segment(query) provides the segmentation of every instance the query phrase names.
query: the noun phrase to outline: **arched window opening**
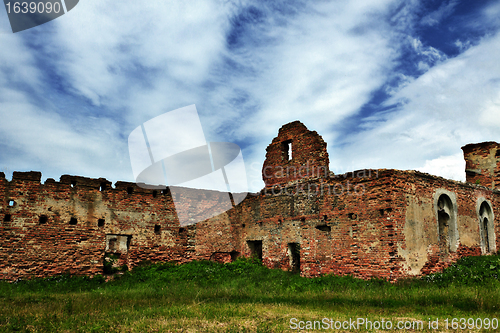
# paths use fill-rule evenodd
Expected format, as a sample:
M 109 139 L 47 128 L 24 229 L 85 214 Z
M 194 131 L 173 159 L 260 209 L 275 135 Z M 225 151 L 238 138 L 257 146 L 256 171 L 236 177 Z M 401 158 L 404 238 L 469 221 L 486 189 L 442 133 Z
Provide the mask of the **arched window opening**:
M 485 199 L 481 204 L 479 210 L 479 227 L 481 242 L 481 246 L 484 253 L 489 253 L 494 252 L 495 248 L 494 239 L 494 232 L 493 223 L 494 219 L 492 209 L 489 203 Z
M 445 194 L 441 194 L 437 202 L 438 235 L 438 243 L 441 255 L 444 256 L 448 254 L 451 249 L 452 251 L 452 245 L 455 240 L 454 233 L 456 226 L 456 219 L 454 211 L 453 203 L 449 196 Z

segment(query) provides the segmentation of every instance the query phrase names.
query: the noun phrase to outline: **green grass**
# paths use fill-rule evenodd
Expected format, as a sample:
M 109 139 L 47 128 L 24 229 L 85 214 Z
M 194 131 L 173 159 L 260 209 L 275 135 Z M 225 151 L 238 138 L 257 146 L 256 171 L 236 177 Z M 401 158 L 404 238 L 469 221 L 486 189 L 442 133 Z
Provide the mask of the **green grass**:
M 61 276 L 45 279 L 0 284 L 0 332 L 247 332 L 277 332 L 290 331 L 290 319 L 320 321 L 324 318 L 347 320 L 362 317 L 371 320 L 421 320 L 425 322 L 424 331 L 439 331 L 427 329 L 428 321 L 439 318 L 441 331 L 444 319 L 461 318 L 500 318 L 500 256 L 486 256 L 465 258 L 443 272 L 420 279 L 403 280 L 395 285 L 382 280 L 365 281 L 348 277 L 327 276 L 310 279 L 279 270 L 271 270 L 261 266 L 258 261 L 241 259 L 226 265 L 209 262 L 194 262 L 182 265 L 164 264 L 141 266 L 108 283 L 101 276 L 93 278 Z

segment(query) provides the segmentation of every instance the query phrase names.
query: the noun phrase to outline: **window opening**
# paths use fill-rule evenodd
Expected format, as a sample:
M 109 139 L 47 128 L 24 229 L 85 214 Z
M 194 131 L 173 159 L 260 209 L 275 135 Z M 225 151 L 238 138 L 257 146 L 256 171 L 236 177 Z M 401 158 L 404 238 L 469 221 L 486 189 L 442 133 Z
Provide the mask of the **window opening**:
M 77 219 L 75 217 L 71 217 L 69 223 L 71 225 L 76 225 L 77 223 Z
M 156 224 L 154 228 L 154 233 L 156 234 L 160 234 L 161 232 L 161 226 L 158 224 Z
M 5 214 L 3 221 L 6 222 L 12 221 L 11 220 L 11 214 Z
M 39 218 L 39 224 L 43 224 L 47 223 L 48 219 L 46 215 L 41 215 Z
M 438 215 L 438 233 L 439 239 L 438 239 L 440 251 L 443 254 L 448 254 L 450 247 L 450 229 L 452 221 L 452 216 L 453 206 L 450 198 L 447 195 L 443 194 L 439 197 L 437 205 Z
M 231 260 L 232 262 L 236 260 L 240 255 L 240 253 L 234 250 L 230 252 Z
M 485 253 L 493 252 L 494 248 L 494 240 L 492 236 L 493 230 L 493 216 L 491 207 L 487 201 L 483 201 L 480 207 L 479 212 L 479 218 L 480 234 L 483 248 Z
M 98 220 L 98 227 L 103 227 L 105 224 L 105 219 L 101 219 L 103 218 L 99 219 Z
M 324 232 L 329 232 L 331 231 L 331 227 L 327 225 L 319 225 L 315 227 L 317 228 L 315 229 L 317 229 Z
M 13 200 L 9 200 L 8 204 L 11 208 L 12 207 L 15 205 L 15 201 Z
M 251 257 L 255 257 L 259 259 L 260 260 L 262 260 L 262 240 L 254 240 L 250 241 L 247 241 L 248 246 L 250 250 Z
M 287 140 L 282 143 L 282 148 L 284 156 L 284 159 L 288 161 L 291 160 L 292 160 L 292 140 Z
M 298 243 L 288 243 L 288 253 L 290 265 L 290 270 L 295 273 L 301 272 L 300 271 L 300 244 Z

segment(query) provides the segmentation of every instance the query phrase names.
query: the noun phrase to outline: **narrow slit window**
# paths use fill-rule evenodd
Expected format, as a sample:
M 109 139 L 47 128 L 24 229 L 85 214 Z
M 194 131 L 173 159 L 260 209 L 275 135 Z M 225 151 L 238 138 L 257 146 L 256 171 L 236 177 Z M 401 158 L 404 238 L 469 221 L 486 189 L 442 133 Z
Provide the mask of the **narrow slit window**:
M 105 223 L 105 219 L 101 219 L 103 218 L 99 219 L 98 220 L 98 227 L 104 227 Z
M 156 234 L 160 234 L 161 232 L 161 226 L 158 224 L 156 224 L 154 228 L 154 233 Z
M 284 160 L 290 161 L 291 159 L 292 161 L 292 140 L 288 140 L 283 142 L 282 147 L 284 156 Z

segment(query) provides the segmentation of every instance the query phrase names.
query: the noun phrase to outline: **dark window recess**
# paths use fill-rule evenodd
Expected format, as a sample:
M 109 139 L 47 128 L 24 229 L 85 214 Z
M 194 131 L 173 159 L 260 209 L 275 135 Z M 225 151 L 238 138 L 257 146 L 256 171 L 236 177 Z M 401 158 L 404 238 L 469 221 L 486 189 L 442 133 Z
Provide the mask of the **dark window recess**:
M 242 228 L 245 228 L 247 226 L 244 224 L 242 224 Z
M 76 225 L 77 223 L 77 218 L 73 217 L 71 217 L 69 223 L 71 225 Z
M 43 224 L 47 223 L 48 219 L 49 218 L 45 215 L 41 215 L 39 218 L 39 224 Z
M 179 234 L 181 235 L 185 235 L 186 233 L 186 229 L 184 228 L 179 228 Z
M 255 240 L 251 241 L 247 241 L 248 246 L 250 250 L 251 256 L 254 257 L 259 258 L 257 259 L 262 260 L 262 240 Z
M 387 209 L 382 209 L 378 210 L 380 211 L 380 216 L 384 216 L 386 213 L 390 213 L 392 212 L 392 208 L 385 208 Z
M 351 213 L 347 214 L 349 218 L 350 219 L 354 220 L 357 219 L 357 215 L 354 213 Z
M 166 195 L 167 193 L 167 189 L 163 189 L 162 191 L 161 189 L 161 194 Z
M 231 261 L 235 261 L 240 255 L 240 253 L 236 251 L 234 251 L 234 250 L 230 252 L 231 260 Z
M 133 192 L 133 188 L 131 187 L 127 187 L 127 192 L 128 194 L 132 194 Z
M 153 190 L 152 194 L 154 199 L 155 198 L 157 197 L 157 191 L 155 190 Z
M 296 273 L 300 272 L 300 244 L 298 243 L 288 243 L 288 252 L 290 264 L 291 271 Z
M 305 223 L 305 218 L 302 218 L 301 221 L 303 223 Z
M 282 225 L 280 224 L 282 224 L 282 220 L 280 219 L 278 219 L 278 224 Z
M 11 214 L 5 214 L 3 220 L 5 222 L 7 222 L 11 221 Z
M 324 221 L 328 221 L 328 216 L 326 215 L 324 215 L 323 218 Z
M 329 232 L 331 231 L 331 227 L 326 225 L 319 225 L 315 227 L 317 228 L 315 229 L 317 229 L 324 232 Z
M 101 183 L 99 189 L 99 191 L 104 191 L 108 188 L 107 187 L 106 183 Z
M 467 176 L 472 177 L 477 176 L 478 174 L 477 172 L 470 170 L 466 170 L 465 172 Z
M 156 234 L 160 234 L 161 232 L 161 226 L 158 224 L 157 223 L 154 227 L 154 233 Z
M 103 227 L 105 224 L 105 219 L 101 219 L 103 218 L 99 219 L 98 220 L 98 227 Z
M 284 158 L 284 160 L 288 161 L 292 159 L 292 140 L 287 140 L 282 143 L 282 150 Z
M 495 157 L 500 157 L 500 149 L 497 149 L 495 155 Z
M 13 206 L 15 205 L 15 201 L 13 200 L 9 200 L 8 205 L 12 207 Z
M 73 180 L 71 182 L 71 187 L 75 187 L 76 186 L 76 182 L 77 181 Z

